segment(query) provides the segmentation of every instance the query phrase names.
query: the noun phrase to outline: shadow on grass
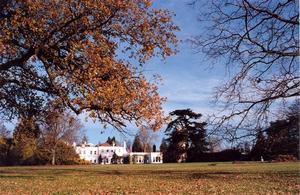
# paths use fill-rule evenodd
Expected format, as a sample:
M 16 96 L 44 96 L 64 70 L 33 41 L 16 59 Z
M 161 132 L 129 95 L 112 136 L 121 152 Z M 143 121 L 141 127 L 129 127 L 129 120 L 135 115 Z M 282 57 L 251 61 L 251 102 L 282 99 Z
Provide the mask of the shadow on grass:
M 287 171 L 267 172 L 244 172 L 238 171 L 240 172 L 228 171 L 185 171 L 170 170 L 148 171 L 150 170 L 145 171 L 141 170 L 123 171 L 109 170 L 111 171 L 100 171 L 98 170 L 90 174 L 95 176 L 99 175 L 122 176 L 122 175 L 127 176 L 139 177 L 142 176 L 157 177 L 165 179 L 222 179 L 226 178 L 247 179 L 261 179 L 265 177 L 269 177 L 273 176 L 280 177 L 297 177 L 297 173 L 292 173 Z
M 232 171 L 202 171 L 180 170 L 127 170 L 105 169 L 107 170 L 76 168 L 46 168 L 48 167 L 35 168 L 25 167 L 27 168 L 15 170 L 13 169 L 4 170 L 0 170 L 0 179 L 10 178 L 33 179 L 45 178 L 50 180 L 54 180 L 57 176 L 78 176 L 82 177 L 99 176 L 131 176 L 139 178 L 140 177 L 151 177 L 171 180 L 178 179 L 188 179 L 192 180 L 203 179 L 223 179 L 225 178 L 248 179 L 248 175 L 252 179 L 260 179 L 263 177 L 275 176 L 284 177 L 297 177 L 297 173 L 287 172 L 289 171 L 263 172 L 250 172 Z
M 32 175 L 28 176 L 30 175 L 0 175 L 0 179 L 32 179 L 36 177 L 34 176 L 30 176 Z

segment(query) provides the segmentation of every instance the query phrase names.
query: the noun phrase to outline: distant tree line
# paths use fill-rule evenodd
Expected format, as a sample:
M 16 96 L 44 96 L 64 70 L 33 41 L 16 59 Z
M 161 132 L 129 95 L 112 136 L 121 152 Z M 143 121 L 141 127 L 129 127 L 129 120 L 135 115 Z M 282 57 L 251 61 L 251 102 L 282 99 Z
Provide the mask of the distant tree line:
M 217 137 L 212 137 L 207 134 L 207 124 L 201 120 L 202 115 L 194 112 L 190 109 L 176 110 L 170 113 L 171 120 L 166 129 L 166 138 L 163 139 L 159 149 L 163 154 L 163 158 L 164 162 L 178 162 L 225 161 L 248 160 L 292 160 L 299 159 L 299 112 L 300 104 L 297 100 L 292 106 L 285 110 L 283 115 L 278 120 L 271 122 L 269 126 L 263 129 L 256 130 L 255 139 L 252 143 L 248 140 L 231 148 L 221 150 L 220 141 Z M 75 152 L 72 143 L 81 137 L 81 125 L 78 119 L 67 111 L 51 105 L 46 112 L 39 115 L 25 115 L 20 118 L 13 132 L 12 137 L 2 123 L 0 125 L 0 165 L 28 165 L 59 164 L 77 164 L 84 163 Z M 137 134 L 134 139 L 132 146 L 132 152 L 156 152 L 156 147 L 153 143 L 154 137 L 149 130 Z M 108 137 L 106 142 L 110 144 L 116 143 L 115 137 Z M 112 161 L 114 163 L 118 163 L 120 159 L 114 154 Z M 82 140 L 84 143 L 88 141 L 85 135 Z M 129 158 L 124 158 L 124 162 L 129 162 Z M 103 157 L 99 156 L 99 162 L 102 162 Z
M 0 142 L 0 165 L 34 165 L 53 164 L 51 165 L 60 164 L 77 164 L 82 162 L 71 144 L 79 138 L 81 131 L 81 124 L 77 118 L 65 110 L 49 106 L 47 110 L 39 115 L 25 115 L 20 118 L 11 137 L 4 125 L 1 125 Z
M 251 160 L 294 160 L 299 159 L 299 102 L 297 102 L 285 112 L 281 119 L 270 123 L 270 125 L 264 129 L 258 130 L 252 145 L 249 140 L 228 149 L 224 149 L 220 151 L 220 143 L 218 139 L 214 138 L 213 139 L 207 135 L 207 124 L 201 121 L 200 119 L 202 115 L 194 112 L 190 109 L 176 110 L 170 113 L 171 118 L 173 119 L 168 125 L 165 132 L 167 137 L 162 139 L 160 150 L 163 154 L 163 158 L 164 162 L 199 162 L 204 161 L 208 162 L 217 161 L 228 161 Z
M 252 149 L 250 155 L 252 160 L 258 160 L 262 157 L 266 159 L 266 160 L 270 160 L 277 159 L 283 156 L 289 156 L 292 158 L 299 159 L 299 116 L 300 104 L 297 100 L 286 112 L 284 118 L 270 123 L 269 127 L 263 130 L 258 131 L 255 144 Z

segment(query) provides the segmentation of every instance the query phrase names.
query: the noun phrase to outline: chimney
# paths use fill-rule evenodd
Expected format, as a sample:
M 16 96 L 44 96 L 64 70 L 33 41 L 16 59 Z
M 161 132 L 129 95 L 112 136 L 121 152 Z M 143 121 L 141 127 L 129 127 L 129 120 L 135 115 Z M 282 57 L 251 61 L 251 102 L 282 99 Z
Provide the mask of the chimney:
M 125 140 L 123 146 L 125 151 L 127 151 L 126 141 Z

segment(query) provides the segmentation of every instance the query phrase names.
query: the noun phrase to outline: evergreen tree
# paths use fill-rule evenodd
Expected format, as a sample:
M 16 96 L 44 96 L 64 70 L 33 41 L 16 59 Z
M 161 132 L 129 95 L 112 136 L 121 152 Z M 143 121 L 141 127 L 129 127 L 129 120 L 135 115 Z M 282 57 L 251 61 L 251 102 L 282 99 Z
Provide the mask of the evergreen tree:
M 169 153 L 168 155 L 167 151 L 169 147 L 166 139 L 164 138 L 163 137 L 160 147 L 160 151 L 163 155 L 163 162 L 171 162 L 169 159 Z
M 152 148 L 152 152 L 156 152 L 156 145 L 154 144 Z
M 126 164 L 130 164 L 130 156 L 125 156 L 123 159 L 123 163 Z
M 170 113 L 171 116 L 176 118 L 170 122 L 167 127 L 166 131 L 167 137 L 168 135 L 167 141 L 169 142 L 167 151 L 168 157 L 167 157 L 169 162 L 183 162 L 187 160 L 190 161 L 197 161 L 201 158 L 201 154 L 208 151 L 208 143 L 206 139 L 206 128 L 205 130 L 206 123 L 199 121 L 202 115 L 194 112 L 188 108 L 183 110 L 176 110 Z
M 108 137 L 106 143 L 110 144 L 111 145 L 116 144 L 116 140 L 114 136 L 112 138 Z
M 143 144 L 142 144 L 138 134 L 135 136 L 135 137 L 132 147 L 132 152 L 143 152 Z
M 168 147 L 168 146 L 167 142 L 165 138 L 163 138 L 161 142 L 160 148 L 160 152 L 164 153 L 167 149 Z
M 168 158 L 169 162 L 182 162 L 186 161 L 187 156 L 188 144 L 188 133 L 186 130 L 180 129 L 182 130 L 174 129 L 173 131 L 168 134 L 166 134 L 170 137 L 166 139 L 169 142 L 169 146 L 166 153 L 168 154 Z
M 103 160 L 101 155 L 99 155 L 98 160 L 98 164 L 102 164 L 102 162 Z
M 188 159 L 186 159 L 190 162 L 195 162 L 200 160 L 202 154 L 208 152 L 209 148 L 208 150 L 209 143 L 207 141 L 206 135 L 206 131 L 203 127 L 207 124 L 205 123 L 196 123 L 195 121 L 194 126 L 190 127 L 189 128 L 189 142 L 190 142 L 187 155 Z
M 278 120 L 274 122 L 271 123 L 269 128 L 266 129 L 267 135 L 268 154 L 271 159 L 275 159 L 276 158 L 280 155 L 292 155 L 296 157 L 297 158 L 299 158 L 299 129 L 298 122 L 290 118 L 286 120 Z
M 257 135 L 261 138 L 256 139 L 258 140 L 255 146 L 253 147 L 252 154 L 257 153 L 257 154 L 261 153 L 265 155 L 266 159 L 270 160 L 278 158 L 279 155 L 290 155 L 295 157 L 299 159 L 299 118 L 300 102 L 296 100 L 284 113 L 285 116 L 279 120 L 270 123 L 270 126 L 264 130 L 266 133 L 266 138 L 259 134 Z M 258 156 L 255 158 L 258 159 Z
M 110 143 L 109 144 L 111 143 L 111 139 L 110 136 L 109 136 L 106 141 L 106 143 Z
M 261 130 L 259 131 L 258 132 L 256 136 L 256 140 L 255 144 L 252 149 L 251 152 L 251 156 L 252 160 L 259 160 L 262 158 L 260 157 L 266 158 L 266 142 L 265 137 L 262 131 Z
M 82 144 L 87 144 L 88 142 L 88 138 L 85 134 L 82 139 Z
M 117 164 L 118 162 L 119 157 L 115 154 L 117 153 L 114 153 L 112 157 L 111 162 L 113 164 Z

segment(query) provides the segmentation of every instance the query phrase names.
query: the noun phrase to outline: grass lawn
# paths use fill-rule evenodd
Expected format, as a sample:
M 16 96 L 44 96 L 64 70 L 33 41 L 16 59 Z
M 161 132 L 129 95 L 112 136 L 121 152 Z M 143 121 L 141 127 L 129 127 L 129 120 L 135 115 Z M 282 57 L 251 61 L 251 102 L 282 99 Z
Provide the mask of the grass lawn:
M 8 167 L 0 167 L 0 194 L 298 194 L 300 185 L 299 172 L 299 162 L 287 163 L 245 163 L 241 164 L 223 163 L 199 163 L 148 165 L 102 165 L 80 166 L 56 166 Z

